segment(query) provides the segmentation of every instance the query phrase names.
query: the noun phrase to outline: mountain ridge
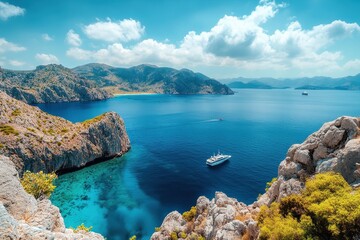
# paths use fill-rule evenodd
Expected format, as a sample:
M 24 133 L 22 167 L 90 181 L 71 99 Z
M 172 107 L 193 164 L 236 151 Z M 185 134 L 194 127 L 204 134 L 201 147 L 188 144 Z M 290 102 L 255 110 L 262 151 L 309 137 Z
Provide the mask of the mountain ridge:
M 360 90 L 360 73 L 355 75 L 336 78 L 327 77 L 319 76 L 314 77 L 292 78 L 273 78 L 269 77 L 259 78 L 246 78 L 242 77 L 230 79 L 225 79 L 219 81 L 229 84 L 229 86 L 233 85 L 242 85 L 251 83 L 255 81 L 263 84 L 267 85 L 272 88 L 286 88 L 303 89 L 326 90 Z M 261 86 L 257 88 L 261 89 Z M 256 88 L 255 86 L 251 88 Z
M 102 64 L 90 63 L 72 69 L 74 72 L 87 79 L 95 81 L 97 85 L 113 93 L 130 92 L 149 92 L 165 94 L 225 94 L 223 95 L 233 94 L 232 90 L 225 85 L 220 83 L 216 80 L 208 77 L 203 74 L 194 72 L 188 69 L 183 69 L 179 70 L 168 67 L 160 67 L 152 65 L 143 64 L 127 68 L 120 68 Z

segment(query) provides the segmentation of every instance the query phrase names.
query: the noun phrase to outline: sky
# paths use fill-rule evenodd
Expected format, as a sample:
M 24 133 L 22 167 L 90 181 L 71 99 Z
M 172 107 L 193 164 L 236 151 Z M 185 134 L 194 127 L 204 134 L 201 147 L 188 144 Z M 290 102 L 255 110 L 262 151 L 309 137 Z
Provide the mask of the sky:
M 282 1 L 262 0 L 129 0 L 60 0 L 0 0 L 0 64 L 2 68 L 23 70 L 32 69 L 39 65 L 54 63 L 63 65 L 70 68 L 89 63 L 102 63 L 117 67 L 127 67 L 143 64 L 190 69 L 218 79 L 238 77 L 266 77 L 287 78 L 321 76 L 341 77 L 360 73 L 360 0 L 286 0 Z

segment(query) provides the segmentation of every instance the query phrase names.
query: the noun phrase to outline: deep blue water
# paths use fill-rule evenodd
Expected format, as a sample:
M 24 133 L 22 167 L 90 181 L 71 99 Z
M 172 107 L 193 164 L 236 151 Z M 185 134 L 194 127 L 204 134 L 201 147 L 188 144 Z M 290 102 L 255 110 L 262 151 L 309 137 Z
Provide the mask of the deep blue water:
M 302 96 L 300 91 L 292 90 L 237 90 L 237 94 L 230 96 L 184 96 L 152 95 L 122 96 L 99 102 L 50 104 L 38 105 L 42 110 L 65 118 L 73 122 L 82 121 L 108 111 L 116 111 L 124 118 L 132 146 L 131 151 L 121 158 L 94 165 L 78 171 L 60 176 L 56 183 L 57 187 L 51 199 L 61 210 L 67 226 L 75 227 L 83 223 L 88 226 L 94 226 L 93 230 L 101 233 L 109 239 L 126 239 L 135 234 L 141 239 L 148 239 L 156 226 L 160 226 L 164 217 L 172 210 L 185 211 L 195 204 L 198 196 L 205 195 L 211 199 L 216 191 L 223 191 L 228 195 L 246 203 L 252 203 L 264 190 L 266 182 L 277 175 L 277 168 L 291 144 L 303 142 L 307 136 L 321 127 L 323 123 L 344 115 L 360 116 L 360 108 L 358 102 L 360 91 L 310 91 L 309 96 Z M 205 165 L 205 159 L 219 150 L 233 156 L 229 161 L 217 167 L 211 168 Z

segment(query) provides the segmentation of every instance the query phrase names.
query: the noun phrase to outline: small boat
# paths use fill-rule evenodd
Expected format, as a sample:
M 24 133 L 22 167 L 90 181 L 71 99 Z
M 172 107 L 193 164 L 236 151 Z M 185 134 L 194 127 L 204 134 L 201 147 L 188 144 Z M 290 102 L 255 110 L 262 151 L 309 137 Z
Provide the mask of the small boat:
M 208 159 L 206 160 L 206 164 L 210 166 L 215 166 L 220 164 L 226 161 L 231 158 L 231 155 L 229 155 L 221 154 L 219 151 L 217 155 L 215 155 L 215 154 Z
M 308 94 L 309 93 L 305 91 L 301 93 L 303 94 L 301 95 L 303 95 L 307 96 Z

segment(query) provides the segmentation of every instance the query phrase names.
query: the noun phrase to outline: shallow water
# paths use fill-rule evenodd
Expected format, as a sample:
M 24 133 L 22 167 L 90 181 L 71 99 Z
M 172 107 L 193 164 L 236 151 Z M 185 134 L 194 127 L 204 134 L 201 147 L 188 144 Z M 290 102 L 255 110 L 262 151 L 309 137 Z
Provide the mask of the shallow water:
M 127 239 L 135 233 L 139 239 L 148 239 L 155 227 L 160 225 L 166 214 L 173 210 L 184 211 L 195 205 L 198 196 L 205 195 L 211 199 L 216 191 L 223 191 L 228 195 L 246 203 L 252 203 L 264 190 L 266 182 L 277 175 L 277 168 L 291 144 L 302 142 L 310 134 L 320 128 L 323 123 L 344 115 L 360 116 L 360 108 L 357 101 L 360 97 L 360 91 L 310 91 L 308 96 L 302 96 L 300 91 L 292 90 L 238 90 L 234 96 L 184 96 L 152 95 L 122 96 L 98 102 L 50 104 L 40 104 L 40 108 L 50 113 L 61 116 L 74 122 L 88 119 L 107 111 L 116 111 L 124 118 L 132 146 L 131 151 L 121 158 L 112 160 L 88 167 L 79 171 L 60 176 L 56 183 L 58 187 L 50 199 L 60 208 L 65 220 L 66 226 L 77 226 L 83 223 L 88 226 L 94 226 L 93 230 L 101 233 L 109 239 Z M 218 150 L 233 156 L 229 161 L 219 166 L 211 168 L 205 165 L 205 159 Z

